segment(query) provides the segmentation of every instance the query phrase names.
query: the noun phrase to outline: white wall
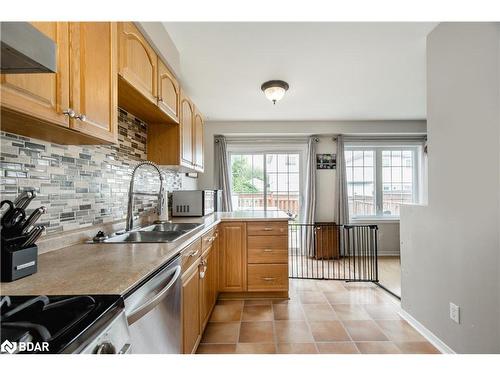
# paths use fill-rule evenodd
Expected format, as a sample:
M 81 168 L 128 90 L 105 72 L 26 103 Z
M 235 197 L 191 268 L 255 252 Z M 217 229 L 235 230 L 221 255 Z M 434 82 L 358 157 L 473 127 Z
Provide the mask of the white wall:
M 214 134 L 231 135 L 310 135 L 314 134 L 319 135 L 320 141 L 317 146 L 317 153 L 336 153 L 336 144 L 332 140 L 332 134 L 422 134 L 426 132 L 426 121 L 342 121 L 320 122 L 307 122 L 207 122 L 205 128 L 205 173 L 199 175 L 198 184 L 199 188 L 214 188 L 213 167 L 214 160 L 213 147 L 213 138 Z M 316 172 L 317 180 L 316 221 L 333 221 L 334 203 L 332 197 L 334 193 L 335 170 L 321 170 Z M 381 255 L 399 255 L 399 222 L 379 223 L 379 246 Z
M 500 353 L 500 243 L 499 239 L 500 187 L 500 111 L 499 107 L 500 29 L 498 24 L 486 23 L 445 23 L 439 25 L 428 37 L 427 48 L 428 174 L 428 206 L 409 206 L 402 209 L 401 218 L 402 296 L 402 308 L 455 351 L 461 353 Z M 461 306 L 461 323 L 456 325 L 449 317 L 449 301 Z

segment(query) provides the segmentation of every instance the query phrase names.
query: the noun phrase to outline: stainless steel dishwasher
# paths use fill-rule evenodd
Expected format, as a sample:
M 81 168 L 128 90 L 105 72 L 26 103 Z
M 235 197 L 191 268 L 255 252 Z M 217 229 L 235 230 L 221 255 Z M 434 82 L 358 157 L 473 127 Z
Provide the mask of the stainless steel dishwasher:
M 133 353 L 148 354 L 166 354 L 170 353 L 175 354 L 181 353 L 181 275 L 180 256 L 178 256 L 156 275 L 125 299 L 125 311 L 128 322 Z

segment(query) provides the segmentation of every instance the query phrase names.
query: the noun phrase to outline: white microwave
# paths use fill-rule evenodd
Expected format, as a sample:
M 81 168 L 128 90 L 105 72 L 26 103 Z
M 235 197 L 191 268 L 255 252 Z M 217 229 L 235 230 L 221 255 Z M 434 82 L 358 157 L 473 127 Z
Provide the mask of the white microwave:
M 172 192 L 172 216 L 203 216 L 214 213 L 215 198 L 215 194 L 214 190 L 200 190 L 184 191 L 180 190 Z

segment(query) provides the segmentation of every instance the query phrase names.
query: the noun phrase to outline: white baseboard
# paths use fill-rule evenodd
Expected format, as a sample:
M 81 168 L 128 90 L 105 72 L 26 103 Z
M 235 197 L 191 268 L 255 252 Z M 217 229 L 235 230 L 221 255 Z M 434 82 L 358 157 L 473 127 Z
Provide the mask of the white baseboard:
M 423 336 L 443 354 L 457 354 L 448 346 L 434 334 L 407 312 L 402 309 L 398 312 L 404 320 L 405 320 Z
M 381 251 L 379 250 L 377 254 L 378 256 L 383 257 L 385 256 L 398 257 L 400 256 L 400 252 L 398 251 Z

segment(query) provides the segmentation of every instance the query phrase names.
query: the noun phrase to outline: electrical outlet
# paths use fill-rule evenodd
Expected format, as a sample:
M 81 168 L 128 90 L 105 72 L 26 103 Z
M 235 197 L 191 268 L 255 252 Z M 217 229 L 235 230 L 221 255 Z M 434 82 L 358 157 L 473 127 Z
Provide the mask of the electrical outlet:
M 457 323 L 458 324 L 460 324 L 460 307 L 451 302 L 450 301 L 449 309 L 450 319 Z

